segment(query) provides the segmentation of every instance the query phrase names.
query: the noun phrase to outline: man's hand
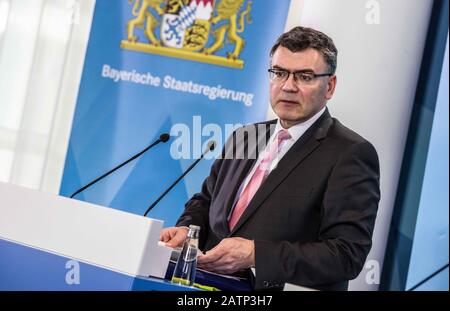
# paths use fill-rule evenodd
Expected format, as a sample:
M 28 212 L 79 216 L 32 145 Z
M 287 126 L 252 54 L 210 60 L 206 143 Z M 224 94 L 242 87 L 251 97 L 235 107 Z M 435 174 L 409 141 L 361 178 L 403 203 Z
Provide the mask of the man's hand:
M 182 246 L 183 242 L 186 240 L 189 229 L 188 227 L 169 227 L 171 228 L 166 228 L 161 231 L 160 237 L 160 241 L 165 242 L 168 247 L 173 247 L 173 248 L 177 247 Z
M 251 240 L 235 237 L 237 238 L 225 238 L 215 247 L 205 253 L 207 254 L 198 256 L 198 267 L 210 271 L 223 274 L 230 274 L 247 268 L 254 267 L 255 263 L 254 252 L 254 242 Z

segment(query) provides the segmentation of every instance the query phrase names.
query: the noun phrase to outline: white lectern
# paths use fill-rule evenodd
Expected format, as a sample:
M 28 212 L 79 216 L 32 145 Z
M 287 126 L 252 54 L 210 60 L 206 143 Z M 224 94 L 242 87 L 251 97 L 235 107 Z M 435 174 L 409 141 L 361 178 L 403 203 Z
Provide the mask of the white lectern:
M 80 201 L 8 184 L 0 183 L 0 290 L 20 289 L 55 290 L 75 289 L 86 290 L 135 290 L 137 284 L 143 285 L 151 277 L 164 278 L 172 249 L 158 244 L 159 236 L 164 222 L 137 215 Z M 169 283 L 161 280 L 158 286 L 162 289 L 173 289 Z

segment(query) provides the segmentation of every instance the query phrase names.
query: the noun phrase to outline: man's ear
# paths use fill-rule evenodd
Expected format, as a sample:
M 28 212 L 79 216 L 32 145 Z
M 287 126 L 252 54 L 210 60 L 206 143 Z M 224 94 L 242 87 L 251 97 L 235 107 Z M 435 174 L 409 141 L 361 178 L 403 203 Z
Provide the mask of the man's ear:
M 334 75 L 329 79 L 327 86 L 326 100 L 330 100 L 333 96 L 337 82 L 337 77 L 338 76 Z

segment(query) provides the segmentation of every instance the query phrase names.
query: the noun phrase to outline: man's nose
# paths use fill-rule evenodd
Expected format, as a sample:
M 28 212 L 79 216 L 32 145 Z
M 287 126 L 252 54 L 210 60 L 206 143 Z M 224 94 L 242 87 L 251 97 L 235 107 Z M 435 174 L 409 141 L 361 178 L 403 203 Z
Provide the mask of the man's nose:
M 282 87 L 282 90 L 288 92 L 297 92 L 298 90 L 298 86 L 294 78 L 294 76 L 293 74 L 289 74 L 289 75 L 284 83 Z

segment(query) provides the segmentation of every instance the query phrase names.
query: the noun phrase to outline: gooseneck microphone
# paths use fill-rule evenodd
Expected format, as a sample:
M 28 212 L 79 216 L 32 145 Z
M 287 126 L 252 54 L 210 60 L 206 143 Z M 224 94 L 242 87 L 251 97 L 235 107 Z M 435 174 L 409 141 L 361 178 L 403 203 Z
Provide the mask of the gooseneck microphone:
M 130 158 L 112 169 L 101 176 L 92 181 L 88 184 L 79 189 L 73 193 L 70 197 L 71 198 L 80 193 L 91 186 L 99 181 L 112 173 L 125 165 L 131 161 L 137 158 L 150 149 L 161 142 L 165 143 L 166 142 L 170 139 L 170 135 L 166 133 L 164 133 L 160 135 L 159 139 L 158 139 L 140 152 L 136 154 Z
M 209 151 L 213 151 L 214 150 L 216 146 L 216 142 L 214 141 L 210 141 L 207 146 L 205 150 L 198 159 L 193 162 L 186 170 L 175 182 L 171 184 L 171 186 L 164 191 L 148 208 L 144 214 L 144 217 L 148 216 L 147 215 L 161 200 L 171 189 L 175 187 L 177 183 L 185 177 L 203 158 Z

